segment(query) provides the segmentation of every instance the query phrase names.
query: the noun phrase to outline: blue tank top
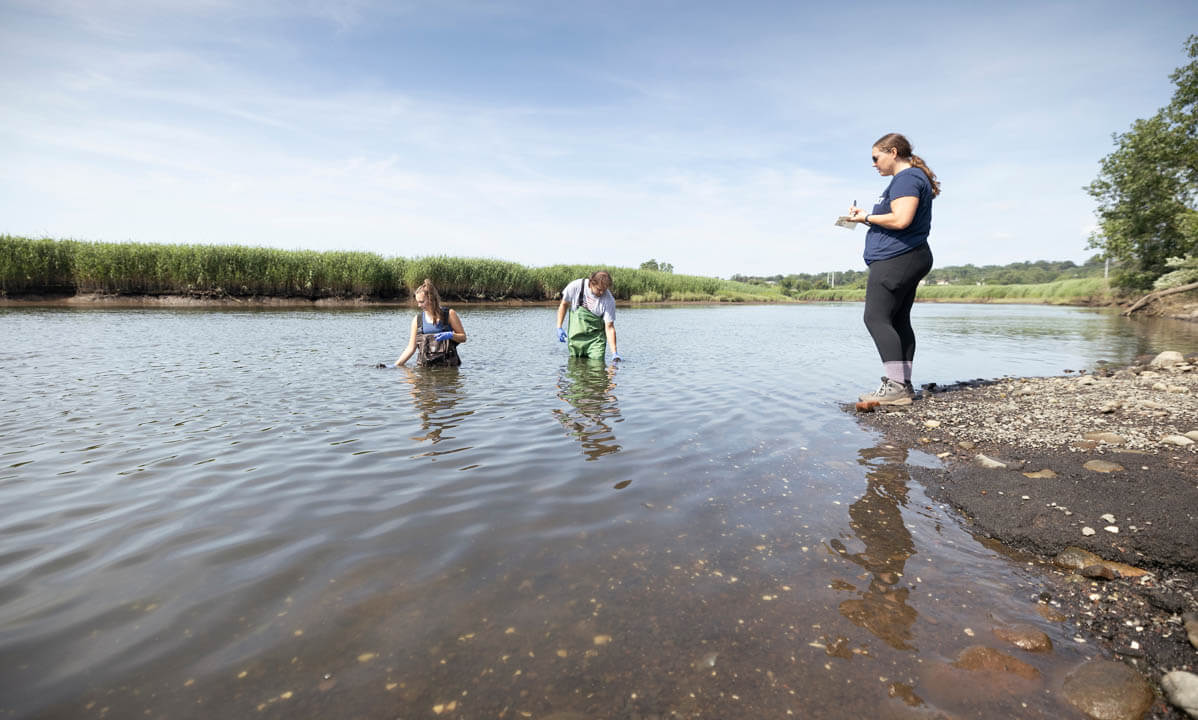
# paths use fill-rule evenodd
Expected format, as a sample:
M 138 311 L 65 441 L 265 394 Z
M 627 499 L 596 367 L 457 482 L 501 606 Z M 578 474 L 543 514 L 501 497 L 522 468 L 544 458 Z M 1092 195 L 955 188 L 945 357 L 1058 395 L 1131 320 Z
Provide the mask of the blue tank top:
M 426 314 L 422 310 L 420 313 L 420 330 L 422 334 L 435 334 L 441 332 L 452 331 L 453 329 L 449 321 L 449 315 L 450 309 L 442 306 L 441 311 L 442 322 L 435 324 L 428 322 Z

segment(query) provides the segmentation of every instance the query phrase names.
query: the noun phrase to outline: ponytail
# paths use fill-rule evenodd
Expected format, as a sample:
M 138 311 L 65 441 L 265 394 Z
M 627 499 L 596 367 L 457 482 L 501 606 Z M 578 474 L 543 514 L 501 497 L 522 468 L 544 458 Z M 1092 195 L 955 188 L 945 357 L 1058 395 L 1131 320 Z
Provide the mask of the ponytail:
M 912 154 L 909 159 L 912 165 L 920 169 L 927 177 L 931 185 L 933 197 L 940 195 L 940 184 L 935 175 L 922 158 L 917 155 Z

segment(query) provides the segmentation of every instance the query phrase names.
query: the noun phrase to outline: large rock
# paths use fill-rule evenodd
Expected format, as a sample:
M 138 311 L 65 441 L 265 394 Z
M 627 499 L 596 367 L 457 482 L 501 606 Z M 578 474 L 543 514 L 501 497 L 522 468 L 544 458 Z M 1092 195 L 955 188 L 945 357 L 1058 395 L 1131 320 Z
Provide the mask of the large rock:
M 975 456 L 975 463 L 984 468 L 991 469 L 1002 469 L 1007 467 L 1007 465 L 1001 461 L 990 458 L 982 453 Z
M 1198 718 L 1198 675 L 1184 671 L 1174 671 L 1165 675 L 1161 681 L 1161 685 L 1171 703 L 1185 711 L 1192 718 Z
M 1146 679 L 1134 670 L 1121 663 L 1094 658 L 1075 670 L 1064 680 L 1063 689 L 1066 699 L 1076 708 L 1094 720 L 1140 720 L 1153 703 L 1154 697 L 1153 691 Z
M 1177 435 L 1167 435 L 1161 438 L 1160 443 L 1184 447 L 1195 444 L 1195 441 L 1184 435 Z
M 1184 357 L 1180 352 L 1174 351 L 1164 351 L 1157 355 L 1150 363 L 1150 367 L 1170 367 L 1184 362 Z
M 983 671 L 1007 674 L 1011 674 L 1029 680 L 1034 680 L 1040 677 L 1039 671 L 1027 663 L 992 648 L 979 645 L 975 645 L 966 648 L 959 654 L 953 666 L 961 669 L 973 671 Z
M 1089 551 L 1074 546 L 1070 546 L 1063 550 L 1054 557 L 1054 561 L 1058 566 L 1078 571 L 1097 565 L 1110 569 L 1125 577 L 1137 577 L 1150 574 L 1148 571 L 1122 563 L 1104 560 L 1099 556 Z

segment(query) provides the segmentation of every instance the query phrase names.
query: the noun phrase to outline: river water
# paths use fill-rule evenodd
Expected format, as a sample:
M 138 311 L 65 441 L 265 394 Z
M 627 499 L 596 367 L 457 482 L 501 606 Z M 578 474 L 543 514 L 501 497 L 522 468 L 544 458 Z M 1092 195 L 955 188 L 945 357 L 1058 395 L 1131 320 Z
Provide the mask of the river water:
M 927 717 L 943 712 L 972 717 L 1075 717 L 1058 698 L 1063 675 L 1098 650 L 1035 613 L 1040 568 L 973 540 L 950 511 L 929 501 L 905 469 L 937 458 L 888 446 L 840 407 L 877 384 L 878 363 L 856 304 L 621 309 L 617 325 L 626 361 L 612 368 L 567 361 L 553 327 L 553 309 L 461 308 L 469 338 L 461 370 L 376 369 L 401 351 L 412 310 L 239 311 L 0 309 L 0 439 L 0 717 L 363 717 L 368 718 Z M 1062 373 L 1168 349 L 1198 351 L 1198 327 L 1128 320 L 1104 312 L 1053 307 L 919 304 L 916 382 Z M 1021 655 L 1041 676 L 986 682 L 948 665 L 964 647 L 980 643 Z M 1007 623 L 1030 623 L 1049 633 L 1056 650 L 1037 656 L 1002 645 L 991 630 Z

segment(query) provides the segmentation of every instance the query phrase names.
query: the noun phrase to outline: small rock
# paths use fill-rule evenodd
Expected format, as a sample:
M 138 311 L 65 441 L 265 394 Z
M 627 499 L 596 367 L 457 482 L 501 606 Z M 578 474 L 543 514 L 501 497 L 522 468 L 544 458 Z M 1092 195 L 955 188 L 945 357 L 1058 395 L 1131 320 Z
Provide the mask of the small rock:
M 1173 671 L 1163 676 L 1161 680 L 1161 686 L 1172 703 L 1183 710 L 1192 718 L 1198 718 L 1198 675 L 1184 671 Z
M 1039 604 L 1041 605 L 1037 605 L 1037 613 L 1046 620 L 1053 622 L 1063 622 L 1068 618 L 1063 613 L 1049 605 Z
M 969 450 L 975 448 L 975 442 L 965 440 L 958 442 L 958 447 L 959 447 L 965 450 Z
M 992 469 L 1003 469 L 1007 467 L 1005 463 L 988 457 L 982 454 L 977 454 L 974 461 L 983 468 Z
M 1097 531 L 1093 528 L 1088 526 L 1084 526 L 1081 531 L 1084 536 L 1093 536 Z
M 1185 433 L 1185 437 L 1198 442 L 1198 430 L 1196 430 Z
M 1168 385 L 1162 382 L 1157 382 L 1152 385 L 1152 390 L 1159 392 L 1168 392 Z
M 1114 433 L 1108 432 L 1087 432 L 1083 437 L 1087 440 L 1091 440 L 1113 445 L 1123 445 L 1126 441 L 1124 438 Z
M 1198 615 L 1188 614 L 1185 617 L 1185 628 L 1189 640 L 1194 647 L 1198 650 Z
M 1139 720 L 1153 704 L 1154 694 L 1148 682 L 1133 669 L 1119 662 L 1095 659 L 1084 664 L 1067 676 L 1063 684 L 1064 695 L 1071 704 L 1089 717 L 1107 720 Z
M 1076 380 L 1076 383 L 1081 386 L 1086 386 L 1093 385 L 1098 383 L 1097 379 L 1090 375 L 1083 375 Z
M 1087 578 L 1098 579 L 1111 580 L 1115 579 L 1116 575 L 1112 569 L 1100 564 L 1085 566 L 1078 573 Z
M 1059 476 L 1051 469 L 1043 469 L 1035 472 L 1024 472 L 1023 475 L 1029 478 L 1036 479 L 1053 479 Z
M 1030 652 L 1050 652 L 1053 648 L 1051 641 L 1045 633 L 1029 625 L 1020 624 L 1009 627 L 994 628 L 994 634 L 1004 641 Z
M 1119 534 L 1119 528 L 1113 525 L 1109 525 L 1104 527 L 1104 531 L 1114 534 Z
M 1104 473 L 1119 472 L 1124 470 L 1123 466 L 1109 461 L 1095 459 L 1086 462 L 1083 466 L 1087 470 Z
M 1109 401 L 1100 406 L 1099 411 L 1104 414 L 1108 414 L 1113 413 L 1122 407 L 1122 403 L 1118 401 Z
M 1196 442 L 1185 435 L 1167 435 L 1161 438 L 1160 443 L 1167 444 L 1184 447 L 1192 445 Z
M 1109 513 L 1099 516 L 1104 521 L 1113 524 L 1116 520 L 1115 516 Z
M 1188 387 L 1181 386 L 1167 385 L 1167 392 L 1177 394 L 1187 394 L 1190 392 Z

